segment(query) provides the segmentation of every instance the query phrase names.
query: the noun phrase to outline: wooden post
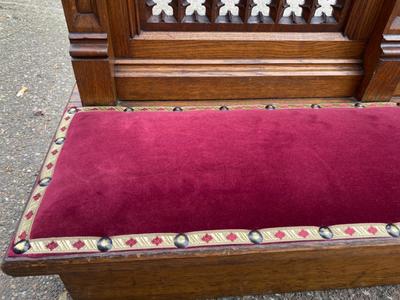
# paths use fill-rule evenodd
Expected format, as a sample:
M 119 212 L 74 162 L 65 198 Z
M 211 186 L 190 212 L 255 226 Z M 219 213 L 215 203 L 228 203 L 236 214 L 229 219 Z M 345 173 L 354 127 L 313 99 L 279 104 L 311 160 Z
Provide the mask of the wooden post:
M 109 59 L 110 50 L 108 39 L 108 24 L 106 0 L 62 0 L 68 26 L 71 45 L 70 52 L 75 75 L 82 100 L 82 104 L 86 106 L 91 105 L 115 105 L 117 100 L 115 91 L 111 65 Z
M 400 0 L 389 0 L 384 2 L 381 13 L 371 37 L 364 56 L 364 63 L 365 75 L 362 83 L 358 91 L 357 97 L 363 101 L 390 101 L 395 94 L 396 89 L 400 82 Z

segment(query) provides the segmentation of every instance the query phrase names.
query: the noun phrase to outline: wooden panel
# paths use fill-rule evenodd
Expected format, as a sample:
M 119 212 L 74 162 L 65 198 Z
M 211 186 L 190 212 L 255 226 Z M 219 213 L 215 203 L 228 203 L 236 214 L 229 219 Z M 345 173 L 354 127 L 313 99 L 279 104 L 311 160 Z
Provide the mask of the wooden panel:
M 346 288 L 400 283 L 400 239 L 388 239 L 379 241 L 367 240 L 361 241 L 309 243 L 264 246 L 248 248 L 238 247 L 207 250 L 154 252 L 122 254 L 106 254 L 75 258 L 57 258 L 35 261 L 23 260 L 11 262 L 6 260 L 2 267 L 7 273 L 15 276 L 49 274 L 59 274 L 74 299 L 181 299 L 270 293 L 333 288 Z
M 81 97 L 84 105 L 115 105 L 115 97 L 114 82 L 110 68 L 109 61 L 106 59 L 96 59 L 88 60 L 90 59 L 81 60 L 75 59 L 73 62 L 74 71 Z
M 117 92 L 120 100 L 153 100 L 162 99 L 166 100 L 213 99 L 270 98 L 298 98 L 305 97 L 309 98 L 324 97 L 351 97 L 359 84 L 363 73 L 358 60 L 302 60 L 272 60 L 238 61 L 216 60 L 211 61 L 197 60 L 188 61 L 180 60 L 176 61 L 164 60 L 155 61 L 151 60 L 130 60 L 126 61 L 118 61 L 115 70 Z
M 345 34 L 351 39 L 355 39 L 362 40 L 369 39 L 372 32 L 375 28 L 375 24 L 380 16 L 381 11 L 384 1 L 380 0 L 354 0 L 354 2 L 348 22 L 345 30 Z
M 395 92 L 395 96 L 400 97 L 400 84 L 398 84 L 396 89 Z
M 92 32 L 96 33 L 100 32 L 104 32 L 104 29 L 102 21 L 104 21 L 104 16 L 101 16 L 96 3 L 100 1 L 87 0 L 62 0 L 69 30 L 71 32 Z
M 275 253 L 238 256 L 232 255 L 217 259 L 191 259 L 176 261 L 166 261 L 155 263 L 133 264 L 136 268 L 132 271 L 87 273 L 79 274 L 69 274 L 61 277 L 74 299 L 157 299 L 186 299 L 243 295 L 325 289 L 330 288 L 348 288 L 356 286 L 368 286 L 378 284 L 392 284 L 399 283 L 400 273 L 400 255 L 396 247 L 376 248 L 369 251 L 361 249 L 339 249 L 336 253 L 316 251 L 305 251 L 301 253 Z
M 167 33 L 152 33 L 143 33 L 130 43 L 130 50 L 129 57 L 161 59 L 165 58 L 172 59 L 205 59 L 209 58 L 216 59 L 252 59 L 277 58 L 360 58 L 364 50 L 365 43 L 361 41 L 353 41 L 344 37 L 339 33 L 248 33 L 244 35 L 240 33 L 200 33 L 184 32 L 171 34 Z

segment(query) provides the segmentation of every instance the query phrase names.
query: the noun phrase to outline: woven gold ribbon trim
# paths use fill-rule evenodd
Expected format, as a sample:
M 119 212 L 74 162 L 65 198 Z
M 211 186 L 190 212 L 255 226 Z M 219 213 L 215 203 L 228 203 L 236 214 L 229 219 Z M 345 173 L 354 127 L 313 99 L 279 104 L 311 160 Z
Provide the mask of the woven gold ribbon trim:
M 36 239 L 30 241 L 31 249 L 24 254 L 53 254 L 76 253 L 99 252 L 97 243 L 101 237 L 66 237 L 64 238 L 58 238 Z M 177 249 L 175 242 L 175 237 L 179 235 L 175 233 L 160 233 L 158 234 L 136 234 L 110 237 L 112 244 L 111 252 L 138 250 Z M 250 230 L 211 230 L 186 233 L 188 244 L 185 248 L 191 248 L 220 246 L 245 245 L 249 246 L 254 244 L 249 237 Z M 328 239 L 321 236 L 319 227 L 302 226 L 304 227 L 288 227 L 265 229 L 258 230 L 263 239 L 259 244 L 263 245 L 280 243 L 297 242 L 323 241 Z M 392 238 L 386 229 L 387 224 L 375 223 L 368 224 L 339 225 L 328 227 L 333 234 L 331 240 L 341 240 L 373 238 Z M 399 228 L 400 223 L 397 224 Z

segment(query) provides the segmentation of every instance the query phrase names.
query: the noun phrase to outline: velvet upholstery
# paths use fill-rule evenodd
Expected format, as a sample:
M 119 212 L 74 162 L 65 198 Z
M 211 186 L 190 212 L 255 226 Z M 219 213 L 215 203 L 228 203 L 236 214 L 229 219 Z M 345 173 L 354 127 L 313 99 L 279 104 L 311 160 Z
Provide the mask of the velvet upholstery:
M 372 222 L 396 222 L 400 220 L 400 108 L 379 108 L 353 109 L 309 109 L 234 111 L 152 112 L 92 112 L 78 113 L 73 119 L 51 183 L 46 192 L 32 227 L 31 238 L 78 236 L 109 236 L 135 233 L 182 232 L 205 230 L 246 228 L 251 229 L 287 226 L 311 225 L 316 226 Z

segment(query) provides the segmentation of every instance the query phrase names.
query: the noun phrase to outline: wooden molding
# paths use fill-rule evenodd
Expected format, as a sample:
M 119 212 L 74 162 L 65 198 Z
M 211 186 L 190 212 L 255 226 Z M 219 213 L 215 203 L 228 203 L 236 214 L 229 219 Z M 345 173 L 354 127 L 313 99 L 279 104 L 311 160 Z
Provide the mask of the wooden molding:
M 389 101 L 397 94 L 396 90 L 400 82 L 400 40 L 399 29 L 400 7 L 400 0 L 387 0 L 384 4 L 380 18 L 378 23 L 368 45 L 364 58 L 365 77 L 358 91 L 358 99 L 365 101 Z
M 63 5 L 70 34 L 70 54 L 72 58 L 75 75 L 77 80 L 77 84 L 81 93 L 82 101 L 83 105 L 111 105 L 116 104 L 116 100 L 114 82 L 112 75 L 113 70 L 109 58 L 113 53 L 109 43 L 109 30 L 108 21 L 107 0 L 62 0 Z
M 73 34 L 70 34 L 70 54 L 72 58 L 108 58 L 108 45 L 107 34 L 100 34 L 92 33 L 84 34 L 77 33 Z
M 115 79 L 119 100 L 166 100 L 225 99 L 296 98 L 308 98 L 325 97 L 330 98 L 351 97 L 362 79 L 363 72 L 360 60 L 354 59 L 319 59 L 306 59 L 302 60 L 292 59 L 246 60 L 143 60 L 115 60 Z

